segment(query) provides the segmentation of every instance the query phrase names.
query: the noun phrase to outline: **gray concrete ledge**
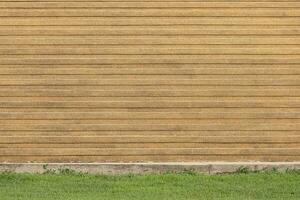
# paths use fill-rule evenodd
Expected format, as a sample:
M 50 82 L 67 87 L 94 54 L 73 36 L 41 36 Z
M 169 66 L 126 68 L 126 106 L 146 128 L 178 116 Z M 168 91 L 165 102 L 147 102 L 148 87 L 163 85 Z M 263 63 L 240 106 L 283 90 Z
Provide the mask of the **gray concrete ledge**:
M 191 171 L 196 172 L 210 174 L 235 172 L 242 168 L 245 168 L 250 171 L 263 170 L 267 170 L 276 169 L 280 171 L 284 171 L 288 169 L 293 170 L 300 170 L 300 162 L 200 162 L 198 163 L 6 163 L 0 164 L 0 172 L 5 172 L 9 171 L 11 172 L 22 173 L 26 172 L 31 173 L 43 173 L 50 170 L 54 171 L 58 171 L 62 169 L 68 169 L 73 170 L 79 172 L 84 172 L 102 174 L 147 174 L 154 173 L 177 172 Z

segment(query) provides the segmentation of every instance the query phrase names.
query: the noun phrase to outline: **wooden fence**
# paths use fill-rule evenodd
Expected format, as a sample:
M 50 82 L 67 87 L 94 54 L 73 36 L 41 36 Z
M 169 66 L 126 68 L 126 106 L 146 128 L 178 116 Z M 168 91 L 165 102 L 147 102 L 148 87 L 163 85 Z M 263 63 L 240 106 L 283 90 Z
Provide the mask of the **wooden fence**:
M 152 161 L 156 162 L 177 161 L 300 161 L 300 2 L 289 0 L 239 1 L 216 0 L 194 1 L 150 0 L 111 1 L 60 0 L 52 1 L 0 0 L 0 162 L 135 162 Z

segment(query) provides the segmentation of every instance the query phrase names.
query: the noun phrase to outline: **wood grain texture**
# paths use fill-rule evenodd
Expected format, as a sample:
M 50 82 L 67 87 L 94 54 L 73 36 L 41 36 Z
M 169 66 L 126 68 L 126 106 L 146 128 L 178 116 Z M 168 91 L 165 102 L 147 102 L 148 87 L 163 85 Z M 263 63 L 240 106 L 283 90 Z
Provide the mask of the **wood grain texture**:
M 300 161 L 300 2 L 295 0 L 207 0 L 203 1 L 181 0 L 132 0 L 128 1 L 108 0 L 0 0 L 0 162 L 162 162 L 205 161 Z

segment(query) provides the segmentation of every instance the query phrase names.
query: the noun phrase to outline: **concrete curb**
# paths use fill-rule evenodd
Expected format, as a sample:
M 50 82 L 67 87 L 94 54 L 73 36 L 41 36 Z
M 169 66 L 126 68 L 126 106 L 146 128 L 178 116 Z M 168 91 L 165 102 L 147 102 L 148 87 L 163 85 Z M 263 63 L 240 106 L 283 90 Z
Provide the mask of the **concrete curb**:
M 10 163 L 0 164 L 0 172 L 4 172 L 8 171 L 12 172 L 21 173 L 27 172 L 28 173 L 43 173 L 50 170 L 57 171 L 63 169 L 68 169 L 73 170 L 79 172 L 84 172 L 102 174 L 110 174 L 114 175 L 121 174 L 144 174 L 172 172 L 179 172 L 190 171 L 208 174 L 227 173 L 235 172 L 242 168 L 247 168 L 249 171 L 277 169 L 278 171 L 293 170 L 300 170 L 300 162 L 200 162 L 198 163 Z

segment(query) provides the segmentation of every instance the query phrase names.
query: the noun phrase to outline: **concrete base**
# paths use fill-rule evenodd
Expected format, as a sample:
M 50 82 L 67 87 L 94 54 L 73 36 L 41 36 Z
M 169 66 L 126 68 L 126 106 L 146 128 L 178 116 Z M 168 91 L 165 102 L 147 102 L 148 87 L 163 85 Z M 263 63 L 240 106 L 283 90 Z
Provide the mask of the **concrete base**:
M 288 169 L 293 170 L 300 170 L 300 162 L 206 162 L 208 163 L 202 162 L 198 163 L 34 163 L 0 164 L 0 172 L 5 172 L 9 171 L 11 172 L 22 173 L 26 172 L 31 173 L 43 173 L 49 171 L 58 171 L 64 169 L 68 169 L 73 170 L 79 172 L 84 172 L 102 174 L 110 174 L 114 175 L 119 174 L 144 174 L 174 172 L 181 172 L 190 171 L 200 173 L 210 174 L 225 173 L 229 173 L 238 171 L 242 168 L 246 169 L 250 171 L 265 170 L 270 170 L 275 169 L 279 171 L 284 171 Z

